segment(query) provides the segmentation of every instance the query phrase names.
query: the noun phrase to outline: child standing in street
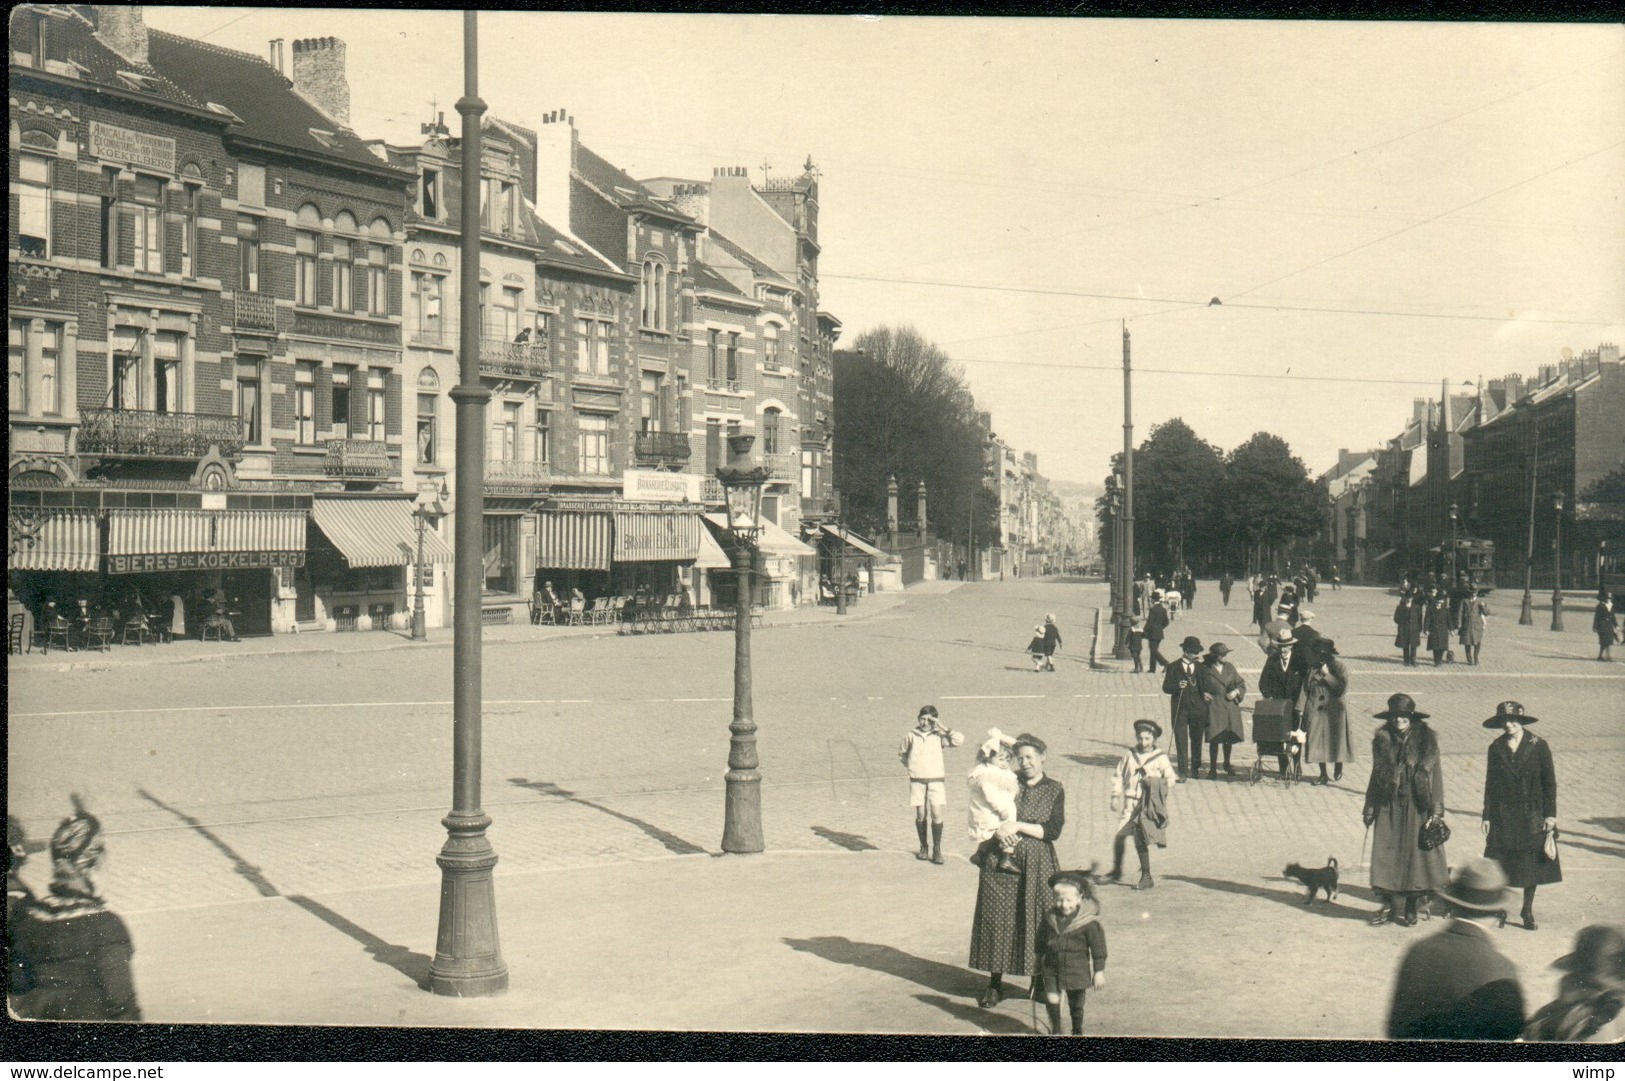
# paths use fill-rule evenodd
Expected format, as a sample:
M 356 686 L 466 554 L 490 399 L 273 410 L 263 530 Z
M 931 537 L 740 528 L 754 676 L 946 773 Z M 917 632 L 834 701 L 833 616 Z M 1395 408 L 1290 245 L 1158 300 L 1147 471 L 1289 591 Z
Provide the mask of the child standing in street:
M 916 727 L 905 734 L 900 750 L 900 759 L 909 772 L 911 795 L 920 847 L 915 858 L 941 865 L 945 862 L 941 850 L 943 816 L 946 806 L 945 771 L 942 752 L 945 747 L 959 747 L 963 741 L 963 735 L 939 724 L 935 705 L 924 705 L 919 711 Z M 927 826 L 931 843 L 927 839 Z
M 1045 661 L 1045 628 L 1041 625 L 1033 627 L 1033 635 L 1027 648 L 1033 662 L 1035 672 L 1043 671 Z
M 1104 988 L 1107 951 L 1104 930 L 1098 919 L 1100 908 L 1087 872 L 1062 870 L 1049 878 L 1053 901 L 1036 934 L 1038 979 L 1042 979 L 1051 1034 L 1060 1034 L 1060 992 L 1067 994 L 1072 1036 L 1081 1035 L 1086 991 L 1090 988 Z
M 980 844 L 970 861 L 980 866 L 985 859 L 997 858 L 996 870 L 1020 875 L 1022 868 L 1012 857 L 1019 844 L 1020 835 L 1013 835 L 1006 841 L 996 840 L 997 827 L 1003 822 L 1016 820 L 1020 782 L 1009 765 L 1009 752 L 1014 739 L 994 728 L 989 730 L 987 739 L 978 750 L 977 765 L 969 772 L 969 830 L 971 838 Z
M 1144 640 L 1145 620 L 1137 615 L 1132 615 L 1130 619 L 1127 637 L 1128 647 L 1133 660 L 1133 672 L 1138 673 L 1143 672 L 1142 649 Z

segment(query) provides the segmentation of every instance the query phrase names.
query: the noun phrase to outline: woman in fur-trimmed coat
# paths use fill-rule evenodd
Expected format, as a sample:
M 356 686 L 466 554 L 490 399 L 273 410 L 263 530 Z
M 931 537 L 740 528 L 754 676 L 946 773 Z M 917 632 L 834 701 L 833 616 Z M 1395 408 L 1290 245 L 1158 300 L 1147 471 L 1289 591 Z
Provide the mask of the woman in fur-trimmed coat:
M 1449 883 L 1447 863 L 1443 846 L 1423 851 L 1418 838 L 1422 825 L 1430 819 L 1443 817 L 1444 791 L 1437 738 L 1409 695 L 1397 694 L 1390 696 L 1386 710 L 1375 715 L 1386 722 L 1373 737 L 1371 770 L 1363 811 L 1363 821 L 1371 830 L 1371 884 L 1383 905 L 1371 922 L 1378 925 L 1392 921 L 1414 926 L 1419 901 L 1428 893 L 1442 889 Z M 1403 913 L 1397 907 L 1403 899 Z

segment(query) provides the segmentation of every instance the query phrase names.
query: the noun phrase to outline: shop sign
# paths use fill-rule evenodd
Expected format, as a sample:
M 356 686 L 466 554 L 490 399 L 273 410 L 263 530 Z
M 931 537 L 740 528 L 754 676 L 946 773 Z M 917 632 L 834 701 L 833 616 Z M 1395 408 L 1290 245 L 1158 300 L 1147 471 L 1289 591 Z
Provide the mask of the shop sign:
M 108 555 L 108 574 L 206 570 L 247 570 L 298 567 L 305 565 L 305 551 L 261 551 L 257 552 L 208 552 L 119 555 Z
M 96 158 L 171 173 L 176 171 L 176 139 L 144 133 L 91 120 L 89 127 L 89 153 Z
M 399 328 L 395 326 L 296 312 L 291 332 L 295 335 L 347 340 L 382 345 L 400 345 Z
M 676 502 L 700 503 L 703 478 L 695 474 L 627 469 L 624 473 L 623 497 L 629 501 Z

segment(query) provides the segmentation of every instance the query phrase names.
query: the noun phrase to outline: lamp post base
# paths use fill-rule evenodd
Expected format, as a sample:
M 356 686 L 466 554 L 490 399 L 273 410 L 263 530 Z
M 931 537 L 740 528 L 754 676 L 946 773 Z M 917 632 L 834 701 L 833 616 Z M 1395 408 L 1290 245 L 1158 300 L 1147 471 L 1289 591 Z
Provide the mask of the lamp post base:
M 1563 611 L 1562 607 L 1563 603 L 1562 594 L 1554 589 L 1552 596 L 1552 617 L 1550 631 L 1564 631 Z
M 416 640 L 426 640 L 426 619 L 423 610 L 414 610 L 411 623 L 411 639 Z
M 760 774 L 752 770 L 730 770 L 725 779 L 725 822 L 721 848 L 725 854 L 756 854 L 765 850 L 761 813 Z
M 442 821 L 449 835 L 436 863 L 443 869 L 436 954 L 432 963 L 429 988 L 434 994 L 457 997 L 479 997 L 499 994 L 508 988 L 508 970 L 499 949 L 492 870 L 498 859 L 484 832 L 492 821 L 487 815 L 450 815 Z
M 1532 595 L 1527 589 L 1523 594 L 1521 604 L 1520 614 L 1518 622 L 1521 626 L 1533 626 L 1532 601 Z

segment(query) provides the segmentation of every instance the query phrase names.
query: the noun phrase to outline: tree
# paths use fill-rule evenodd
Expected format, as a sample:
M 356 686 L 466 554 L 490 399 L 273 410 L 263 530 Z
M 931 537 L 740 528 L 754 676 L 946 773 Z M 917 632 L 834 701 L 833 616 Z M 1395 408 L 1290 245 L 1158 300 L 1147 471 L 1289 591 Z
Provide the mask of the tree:
M 1154 426 L 1145 442 L 1136 451 L 1134 461 L 1136 548 L 1147 565 L 1176 569 L 1194 557 L 1199 564 L 1207 560 L 1221 535 L 1215 527 L 1215 511 L 1226 470 L 1219 449 L 1204 441 L 1179 417 Z
M 1234 539 L 1245 543 L 1247 552 L 1256 555 L 1259 567 L 1278 550 L 1295 539 L 1314 536 L 1321 529 L 1323 499 L 1301 460 L 1291 454 L 1290 448 L 1280 437 L 1261 431 L 1228 454 L 1220 517 Z

